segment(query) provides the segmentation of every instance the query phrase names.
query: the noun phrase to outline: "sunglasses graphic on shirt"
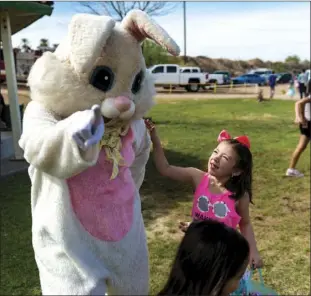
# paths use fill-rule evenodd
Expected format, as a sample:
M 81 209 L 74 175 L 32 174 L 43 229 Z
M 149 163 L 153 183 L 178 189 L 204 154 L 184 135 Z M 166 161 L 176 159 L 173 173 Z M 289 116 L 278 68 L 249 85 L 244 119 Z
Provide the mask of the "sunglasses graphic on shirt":
M 225 202 L 221 201 L 217 201 L 213 203 L 212 204 L 207 196 L 200 196 L 198 199 L 197 206 L 200 211 L 204 213 L 206 213 L 210 211 L 211 208 L 213 212 L 216 218 L 223 218 L 227 217 L 228 213 L 230 213 L 230 210 Z

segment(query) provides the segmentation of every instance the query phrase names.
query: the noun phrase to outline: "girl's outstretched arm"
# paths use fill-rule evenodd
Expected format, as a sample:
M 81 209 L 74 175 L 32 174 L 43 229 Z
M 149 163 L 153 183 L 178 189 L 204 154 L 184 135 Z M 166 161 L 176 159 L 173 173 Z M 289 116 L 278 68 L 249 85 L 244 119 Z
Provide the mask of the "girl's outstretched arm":
M 155 128 L 153 125 L 152 129 L 146 125 L 149 129 L 152 143 L 153 143 L 153 159 L 156 167 L 160 174 L 162 175 L 178 181 L 191 183 L 195 188 L 199 183 L 204 174 L 204 172 L 198 169 L 191 167 L 186 167 L 186 168 L 170 165 L 166 157 L 163 149 L 161 143 L 159 136 L 158 136 Z
M 239 224 L 240 230 L 243 235 L 247 240 L 250 246 L 250 264 L 254 266 L 256 268 L 261 268 L 263 265 L 263 263 L 257 248 L 257 245 L 252 225 L 249 214 L 249 203 L 250 203 L 248 194 L 245 194 L 244 197 L 239 200 L 237 207 L 237 211 L 240 216 L 241 216 L 241 220 Z

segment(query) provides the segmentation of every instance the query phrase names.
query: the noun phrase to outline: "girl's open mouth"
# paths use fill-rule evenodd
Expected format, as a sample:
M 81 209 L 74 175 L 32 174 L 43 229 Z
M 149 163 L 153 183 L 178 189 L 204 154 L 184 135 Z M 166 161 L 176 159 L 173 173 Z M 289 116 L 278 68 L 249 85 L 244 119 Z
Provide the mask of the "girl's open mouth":
M 212 169 L 217 169 L 220 167 L 218 166 L 212 162 L 211 164 L 210 164 Z

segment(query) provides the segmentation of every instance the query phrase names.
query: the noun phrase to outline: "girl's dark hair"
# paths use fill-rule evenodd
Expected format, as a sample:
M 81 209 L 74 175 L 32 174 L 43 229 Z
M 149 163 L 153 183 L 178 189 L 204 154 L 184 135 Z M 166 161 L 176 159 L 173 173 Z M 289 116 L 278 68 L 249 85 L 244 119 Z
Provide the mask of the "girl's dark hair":
M 225 185 L 226 188 L 234 194 L 230 198 L 237 200 L 243 197 L 246 192 L 249 196 L 250 201 L 252 204 L 252 171 L 253 165 L 252 154 L 248 147 L 242 144 L 235 139 L 224 140 L 232 146 L 238 157 L 237 163 L 235 167 L 236 168 L 241 170 L 241 174 L 237 176 L 232 176 Z
M 247 262 L 249 254 L 249 245 L 246 239 L 236 230 L 216 221 L 209 220 L 191 223 L 179 247 L 166 285 L 158 295 L 197 295 L 220 296 L 229 280 L 236 276 Z

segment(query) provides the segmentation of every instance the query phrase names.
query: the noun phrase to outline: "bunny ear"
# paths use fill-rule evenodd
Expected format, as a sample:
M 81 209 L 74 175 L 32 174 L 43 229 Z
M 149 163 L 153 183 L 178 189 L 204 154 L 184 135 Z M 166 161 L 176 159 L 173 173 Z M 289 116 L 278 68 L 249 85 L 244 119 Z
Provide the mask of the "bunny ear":
M 217 142 L 220 143 L 221 141 L 231 139 L 231 137 L 229 133 L 225 130 L 222 130 L 219 135 L 217 139 Z
M 148 38 L 154 41 L 165 49 L 174 56 L 179 56 L 180 50 L 178 46 L 175 42 L 162 27 L 161 27 L 144 12 L 140 10 L 131 10 L 125 17 L 121 23 L 121 26 L 129 32 L 136 38 L 138 42 L 141 42 Z
M 107 40 L 110 36 L 116 22 L 111 17 L 86 14 L 75 14 L 72 19 L 69 26 L 69 34 L 68 38 L 69 46 L 69 56 L 75 70 L 81 73 L 86 72 L 91 68 L 96 60 L 100 55 Z

